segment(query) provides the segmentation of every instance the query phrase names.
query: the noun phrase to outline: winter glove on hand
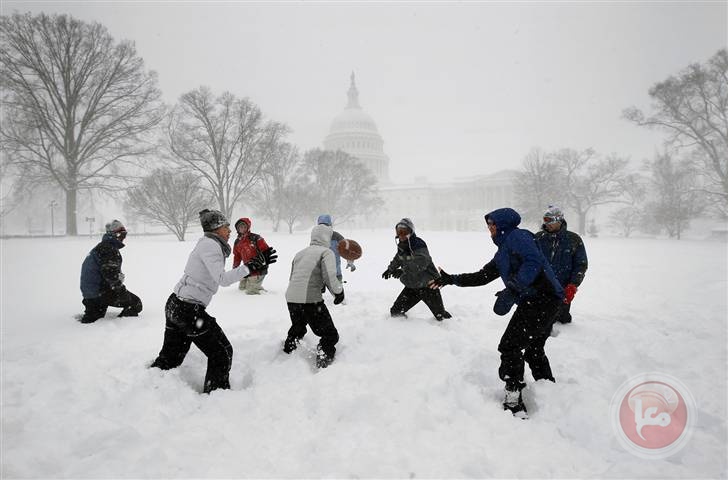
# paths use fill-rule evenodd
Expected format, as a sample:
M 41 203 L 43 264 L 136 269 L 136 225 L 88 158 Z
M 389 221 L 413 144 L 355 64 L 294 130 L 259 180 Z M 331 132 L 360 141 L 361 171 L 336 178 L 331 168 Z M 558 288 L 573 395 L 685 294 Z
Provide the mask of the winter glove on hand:
M 506 315 L 511 309 L 516 302 L 518 294 L 511 288 L 506 288 L 496 293 L 497 298 L 493 308 L 494 313 L 500 316 Z
M 333 303 L 335 304 L 339 304 L 343 302 L 344 298 L 344 292 L 343 290 L 339 293 L 334 295 L 334 299 Z
M 396 271 L 391 272 L 392 277 L 396 279 L 398 279 L 402 276 L 403 272 L 401 269 L 394 270 Z
M 271 247 L 270 247 L 263 252 L 262 252 L 265 258 L 265 261 L 266 265 L 269 265 L 277 262 L 277 257 L 278 257 L 275 249 Z
M 565 290 L 565 294 L 564 303 L 566 304 L 570 304 L 573 300 L 578 289 L 576 285 L 574 284 L 568 283 L 570 284 L 567 284 L 564 290 Z
M 385 279 L 385 280 L 390 278 L 391 276 L 391 271 L 388 269 L 382 273 L 382 278 Z
M 446 285 L 450 285 L 454 284 L 454 276 L 449 274 L 440 268 L 439 271 L 440 277 L 432 280 L 429 283 L 430 288 L 438 289 Z
M 245 264 L 251 274 L 259 271 L 265 268 L 266 264 L 266 260 L 265 255 L 262 251 L 254 257 Z
M 356 270 L 356 267 L 352 261 L 347 261 L 346 269 L 352 270 L 350 271 L 353 272 Z

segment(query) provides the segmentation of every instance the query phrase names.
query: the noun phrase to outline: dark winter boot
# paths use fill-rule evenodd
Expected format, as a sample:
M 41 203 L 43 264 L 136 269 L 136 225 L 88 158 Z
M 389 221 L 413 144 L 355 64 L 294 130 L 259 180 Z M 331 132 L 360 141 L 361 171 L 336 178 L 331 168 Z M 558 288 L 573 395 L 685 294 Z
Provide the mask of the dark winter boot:
M 505 396 L 503 406 L 504 410 L 508 410 L 512 413 L 514 417 L 524 419 L 528 418 L 527 410 L 522 400 L 522 395 L 520 390 L 511 390 L 505 389 Z
M 284 340 L 283 351 L 288 354 L 289 354 L 295 350 L 298 346 L 298 341 L 296 338 L 292 337 L 287 337 L 285 341 Z
M 407 316 L 405 312 L 403 311 L 394 311 L 390 310 L 391 317 L 396 318 L 407 318 Z
M 452 318 L 452 315 L 448 312 L 446 310 L 435 315 L 435 317 L 437 321 L 441 321 L 444 319 L 448 319 Z
M 319 348 L 317 352 L 316 366 L 321 369 L 326 368 L 334 361 L 334 355 L 328 355 L 323 351 Z

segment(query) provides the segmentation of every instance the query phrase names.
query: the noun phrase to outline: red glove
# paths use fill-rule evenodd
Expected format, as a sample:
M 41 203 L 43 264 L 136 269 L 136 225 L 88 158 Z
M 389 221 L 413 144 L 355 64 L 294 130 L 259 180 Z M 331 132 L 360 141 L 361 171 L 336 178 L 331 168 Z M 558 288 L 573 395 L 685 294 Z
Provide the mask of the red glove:
M 565 295 L 564 302 L 565 304 L 569 304 L 573 301 L 574 297 L 578 290 L 576 285 L 570 283 L 566 285 L 565 290 Z

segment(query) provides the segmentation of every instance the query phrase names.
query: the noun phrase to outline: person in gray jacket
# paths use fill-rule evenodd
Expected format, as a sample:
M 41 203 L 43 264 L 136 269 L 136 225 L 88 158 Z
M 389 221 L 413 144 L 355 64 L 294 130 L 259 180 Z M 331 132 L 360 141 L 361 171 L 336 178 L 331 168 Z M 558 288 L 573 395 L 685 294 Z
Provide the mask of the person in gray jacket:
M 403 218 L 395 225 L 396 237 L 398 239 L 397 252 L 382 276 L 385 280 L 392 277 L 399 280 L 405 286 L 390 309 L 391 317 L 406 317 L 406 312 L 420 301 L 425 303 L 438 321 L 451 318 L 451 314 L 444 309 L 443 301 L 439 290 L 434 290 L 428 287 L 429 282 L 441 277 L 431 258 L 425 241 L 416 235 L 414 225 L 411 219 Z
M 334 304 L 339 304 L 345 299 L 342 283 L 337 277 L 335 257 L 330 247 L 333 230 L 330 226 L 319 224 L 312 228 L 310 246 L 298 252 L 293 259 L 289 283 L 285 296 L 292 324 L 283 345 L 283 352 L 290 353 L 296 349 L 299 342 L 307 332 L 307 324 L 315 335 L 320 337 L 317 356 L 317 367 L 326 368 L 334 359 L 336 350 L 335 346 L 339 339 L 338 332 L 323 300 L 322 288 L 327 288 L 334 296 Z
M 175 287 L 165 306 L 166 321 L 163 345 L 161 350 L 151 366 L 165 370 L 178 367 L 183 361 L 193 342 L 208 358 L 207 370 L 204 383 L 203 392 L 208 393 L 216 389 L 230 389 L 229 374 L 232 363 L 233 348 L 215 318 L 206 313 L 206 308 L 219 287 L 232 285 L 253 272 L 262 270 L 277 260 L 274 249 L 269 248 L 249 261 L 225 272 L 225 261 L 232 251 L 228 243 L 231 231 L 229 222 L 221 212 L 204 209 L 199 215 L 204 234 L 199 240 L 189 257 L 182 277 Z

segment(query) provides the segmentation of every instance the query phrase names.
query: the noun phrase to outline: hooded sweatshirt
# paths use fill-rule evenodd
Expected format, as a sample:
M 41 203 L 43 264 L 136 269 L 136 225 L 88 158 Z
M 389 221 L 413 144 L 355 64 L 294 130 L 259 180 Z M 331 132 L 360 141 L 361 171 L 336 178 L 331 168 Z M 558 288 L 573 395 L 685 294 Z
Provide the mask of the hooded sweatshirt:
M 310 246 L 298 252 L 293 259 L 289 283 L 285 296 L 288 303 L 318 303 L 323 301 L 321 289 L 325 285 L 331 293 L 336 294 L 343 292 L 343 285 L 337 278 L 335 257 L 330 248 L 330 244 L 333 231 L 330 226 L 320 224 L 312 228 Z

